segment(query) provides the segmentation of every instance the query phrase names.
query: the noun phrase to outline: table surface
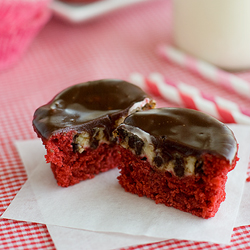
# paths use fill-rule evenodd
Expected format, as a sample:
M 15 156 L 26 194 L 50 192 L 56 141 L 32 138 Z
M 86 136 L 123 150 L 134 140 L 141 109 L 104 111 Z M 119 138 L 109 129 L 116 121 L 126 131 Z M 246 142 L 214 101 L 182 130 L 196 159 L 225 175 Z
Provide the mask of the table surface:
M 0 72 L 0 124 L 0 160 L 1 170 L 0 187 L 0 212 L 3 213 L 27 179 L 26 172 L 14 145 L 14 140 L 24 140 L 37 138 L 32 128 L 32 117 L 35 109 L 48 101 L 58 92 L 70 85 L 91 80 L 106 78 L 114 78 L 127 79 L 132 72 L 139 72 L 146 75 L 152 72 L 159 72 L 174 80 L 182 80 L 189 84 L 199 87 L 206 91 L 232 100 L 240 104 L 247 109 L 250 109 L 250 102 L 231 93 L 173 64 L 164 61 L 155 54 L 155 49 L 158 44 L 163 42 L 172 44 L 171 28 L 172 16 L 171 2 L 166 0 L 155 0 L 144 2 L 87 22 L 75 25 L 63 22 L 55 18 L 51 19 L 41 31 L 20 60 L 10 68 Z M 1 219 L 0 224 L 0 249 L 56 249 L 45 225 Z M 125 249 L 250 249 L 250 226 L 234 227 L 231 244 L 227 246 L 210 243 L 171 239 L 162 242 L 132 247 Z M 233 74 L 250 81 L 250 71 Z M 173 105 L 158 98 L 159 105 L 171 106 Z

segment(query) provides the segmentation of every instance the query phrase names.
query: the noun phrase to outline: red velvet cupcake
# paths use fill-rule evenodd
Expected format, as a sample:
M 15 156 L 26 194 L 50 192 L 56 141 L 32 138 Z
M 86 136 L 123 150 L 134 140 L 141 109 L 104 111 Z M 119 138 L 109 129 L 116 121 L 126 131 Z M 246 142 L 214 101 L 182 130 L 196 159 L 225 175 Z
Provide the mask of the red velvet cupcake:
M 211 117 L 201 112 L 193 110 L 180 108 L 163 108 L 159 109 L 154 109 L 143 112 L 138 112 L 130 115 L 125 120 L 113 133 L 121 146 L 121 160 L 119 182 L 126 191 L 153 199 L 157 203 L 162 203 L 203 218 L 209 218 L 214 216 L 218 210 L 220 205 L 225 199 L 225 187 L 228 172 L 234 168 L 238 159 L 237 154 L 238 146 L 233 133 L 226 125 Z
M 58 185 L 65 187 L 78 183 L 79 181 L 92 178 L 100 172 L 104 172 L 117 166 L 121 158 L 119 146 L 112 140 L 112 132 L 124 119 L 128 115 L 139 110 L 146 110 L 155 107 L 155 102 L 151 99 L 138 87 L 130 83 L 119 80 L 100 80 L 75 85 L 63 91 L 56 96 L 47 104 L 42 106 L 35 111 L 33 122 L 34 129 L 37 134 L 42 140 L 47 151 L 46 160 L 50 164 Z

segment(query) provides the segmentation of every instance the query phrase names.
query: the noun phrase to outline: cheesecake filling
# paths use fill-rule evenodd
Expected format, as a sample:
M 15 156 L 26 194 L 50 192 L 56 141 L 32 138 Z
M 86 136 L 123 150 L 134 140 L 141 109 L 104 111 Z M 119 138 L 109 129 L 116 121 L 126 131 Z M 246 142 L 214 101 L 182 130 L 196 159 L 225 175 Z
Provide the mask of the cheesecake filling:
M 104 143 L 109 144 L 114 142 L 114 139 L 112 135 L 110 136 L 105 127 L 94 127 L 91 131 L 91 133 L 87 131 L 83 131 L 79 133 L 74 136 L 73 148 L 75 152 L 78 151 L 76 152 L 82 153 L 88 148 L 96 149 L 101 143 Z M 129 115 L 135 112 L 146 110 L 150 109 L 155 107 L 155 101 L 149 98 L 145 98 L 143 101 L 136 103 L 129 109 L 128 114 Z M 115 121 L 115 127 L 117 127 L 124 121 L 127 116 L 126 114 Z
M 141 158 L 142 160 L 146 160 L 156 169 L 163 172 L 167 171 L 174 175 L 179 177 L 183 177 L 195 175 L 199 174 L 202 167 L 203 163 L 201 158 L 193 155 L 183 155 L 179 152 L 167 152 L 167 151 L 157 147 L 154 142 L 153 137 L 148 133 L 136 127 L 128 125 L 122 124 L 112 133 L 122 147 L 129 150 L 134 154 Z

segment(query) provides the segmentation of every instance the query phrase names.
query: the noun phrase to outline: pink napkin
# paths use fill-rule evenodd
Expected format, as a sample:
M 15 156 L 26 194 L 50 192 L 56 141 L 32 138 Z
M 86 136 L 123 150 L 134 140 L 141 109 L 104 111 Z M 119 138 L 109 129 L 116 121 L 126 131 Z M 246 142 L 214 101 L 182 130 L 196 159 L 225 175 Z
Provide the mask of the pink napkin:
M 51 15 L 50 11 L 48 6 L 51 0 L 34 0 L 36 1 L 28 0 L 0 0 L 0 66 L 0 70 L 5 69 L 13 65 L 22 55 L 26 50 L 34 38 L 40 30 L 49 19 Z

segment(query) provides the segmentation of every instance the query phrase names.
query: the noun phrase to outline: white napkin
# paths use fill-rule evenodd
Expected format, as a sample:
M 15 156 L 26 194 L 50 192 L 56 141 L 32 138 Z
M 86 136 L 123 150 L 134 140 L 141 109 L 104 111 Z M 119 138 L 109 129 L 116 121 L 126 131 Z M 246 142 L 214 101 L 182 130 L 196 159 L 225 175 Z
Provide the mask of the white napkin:
M 234 226 L 236 227 L 250 225 L 250 191 L 249 193 L 250 187 L 250 182 L 246 182 L 245 185 L 243 193 L 242 199 L 239 210 L 236 221 Z
M 128 245 L 144 243 L 157 240 L 174 238 L 203 241 L 208 241 L 225 244 L 230 243 L 230 238 L 238 210 L 245 181 L 250 149 L 249 141 L 250 137 L 250 129 L 244 126 L 232 125 L 232 128 L 240 145 L 239 156 L 241 158 L 237 165 L 235 170 L 230 173 L 226 188 L 227 196 L 226 200 L 221 206 L 215 217 L 207 220 L 202 219 L 181 211 L 161 205 L 157 205 L 152 201 L 144 197 L 140 199 L 138 196 L 127 193 L 121 188 L 117 182 L 116 177 L 118 173 L 116 169 L 110 171 L 99 175 L 93 179 L 82 182 L 74 186 L 67 188 L 62 188 L 57 186 L 49 166 L 42 161 L 13 201 L 2 217 L 11 219 L 31 221 L 43 223 L 51 225 L 69 227 L 108 233 L 99 233 L 101 238 L 109 237 L 117 240 L 126 241 Z M 106 249 L 121 247 L 113 245 L 108 239 L 112 246 Z M 60 242 L 65 241 L 65 237 L 61 237 Z M 24 147 L 18 147 L 20 153 Z M 84 230 L 72 230 L 78 233 Z M 36 157 L 34 154 L 28 157 Z M 103 244 L 102 249 L 106 248 Z M 153 238 L 147 238 L 146 235 Z M 27 212 L 31 207 L 31 211 Z M 94 240 L 95 235 L 92 235 Z M 93 232 L 86 232 L 90 234 Z
M 116 249 L 128 246 L 151 243 L 155 242 L 159 242 L 159 238 L 148 237 L 144 236 L 135 236 L 124 234 L 95 232 L 52 225 L 47 224 L 47 228 L 52 238 L 57 250 L 79 249 L 90 250 L 103 250 Z M 14 214 L 15 220 L 23 220 L 43 223 L 43 217 L 39 208 L 37 200 L 28 181 L 21 190 L 16 199 L 15 202 L 17 203 L 15 207 L 10 208 L 9 212 Z M 26 170 L 28 177 L 30 177 L 32 172 L 35 170 L 39 162 L 44 162 L 44 158 L 45 150 L 40 140 L 27 140 L 23 141 L 16 141 L 16 147 L 18 151 Z M 23 201 L 22 197 L 29 197 L 28 202 L 26 199 L 26 206 L 19 206 L 18 203 L 22 203 Z M 29 208 L 28 212 L 25 208 Z M 24 210 L 18 210 L 22 208 Z

